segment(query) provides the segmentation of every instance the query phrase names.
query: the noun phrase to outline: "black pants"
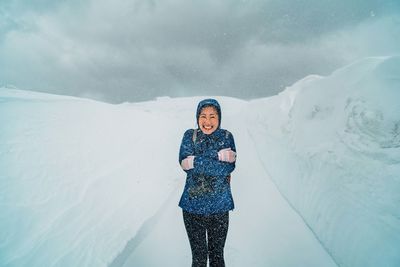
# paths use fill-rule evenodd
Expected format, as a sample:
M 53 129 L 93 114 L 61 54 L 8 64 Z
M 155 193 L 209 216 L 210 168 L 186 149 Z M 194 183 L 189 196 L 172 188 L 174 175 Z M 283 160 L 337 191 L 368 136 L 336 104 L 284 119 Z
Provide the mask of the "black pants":
M 229 212 L 205 216 L 206 215 L 200 215 L 189 213 L 183 210 L 183 217 L 191 248 L 192 254 L 192 267 L 207 267 L 207 257 L 209 257 L 210 267 L 225 267 L 223 252 L 229 225 Z

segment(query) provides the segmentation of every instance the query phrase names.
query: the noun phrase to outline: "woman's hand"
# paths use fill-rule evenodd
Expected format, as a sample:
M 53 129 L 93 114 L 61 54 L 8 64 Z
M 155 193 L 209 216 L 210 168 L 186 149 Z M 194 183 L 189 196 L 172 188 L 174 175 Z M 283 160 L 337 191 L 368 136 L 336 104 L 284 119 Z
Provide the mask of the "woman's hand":
M 186 171 L 194 168 L 194 157 L 196 156 L 190 156 L 186 157 L 186 158 L 182 160 L 181 165 L 182 169 Z
M 218 159 L 221 161 L 232 163 L 236 161 L 236 152 L 235 152 L 229 148 L 225 148 L 227 149 L 223 149 L 218 152 Z

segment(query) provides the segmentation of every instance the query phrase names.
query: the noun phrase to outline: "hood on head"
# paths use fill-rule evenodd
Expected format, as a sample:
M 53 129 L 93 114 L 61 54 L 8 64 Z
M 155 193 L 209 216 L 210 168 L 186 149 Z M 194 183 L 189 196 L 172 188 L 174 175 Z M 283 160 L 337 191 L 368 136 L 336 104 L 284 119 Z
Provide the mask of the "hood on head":
M 200 113 L 203 108 L 207 106 L 212 106 L 216 108 L 218 115 L 219 121 L 218 128 L 220 128 L 221 120 L 221 109 L 219 104 L 217 100 L 213 99 L 205 99 L 201 101 L 200 101 L 197 107 L 196 118 L 196 120 L 197 124 L 198 124 Z M 199 128 L 199 125 L 198 126 Z

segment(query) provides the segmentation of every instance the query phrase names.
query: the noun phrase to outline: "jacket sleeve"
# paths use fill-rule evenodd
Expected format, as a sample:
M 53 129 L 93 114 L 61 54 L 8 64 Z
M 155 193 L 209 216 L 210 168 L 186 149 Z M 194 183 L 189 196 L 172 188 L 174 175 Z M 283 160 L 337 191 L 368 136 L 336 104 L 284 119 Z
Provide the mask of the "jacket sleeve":
M 193 172 L 194 174 L 212 176 L 228 176 L 235 168 L 235 163 L 232 163 L 224 162 L 205 156 L 196 156 L 194 159 L 194 167 Z
M 237 152 L 236 149 L 235 143 L 234 140 L 232 133 L 228 132 L 227 133 L 228 137 L 227 138 L 228 147 L 230 147 L 233 151 Z
M 194 157 L 194 147 L 192 138 L 193 134 L 193 130 L 191 129 L 190 129 L 185 132 L 183 137 L 182 140 L 179 153 L 179 166 L 184 158 L 185 159 L 188 156 L 193 155 Z M 191 170 L 187 171 L 184 171 L 187 173 L 193 171 Z
M 231 163 L 220 161 L 218 160 L 218 156 L 217 151 L 210 151 L 209 153 L 202 155 L 196 156 L 194 159 L 194 166 L 193 173 L 196 174 L 211 176 L 227 176 L 231 174 L 235 168 L 235 162 Z M 224 147 L 229 148 L 229 146 L 232 150 L 236 152 L 236 149 L 232 133 L 229 133 Z

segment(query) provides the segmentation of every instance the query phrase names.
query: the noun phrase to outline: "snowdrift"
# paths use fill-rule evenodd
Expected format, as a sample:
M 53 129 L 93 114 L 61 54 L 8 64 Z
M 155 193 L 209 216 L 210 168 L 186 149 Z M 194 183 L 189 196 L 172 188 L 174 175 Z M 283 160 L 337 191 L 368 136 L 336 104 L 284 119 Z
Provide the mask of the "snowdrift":
M 400 266 L 400 260 L 400 104 L 400 56 L 386 58 L 368 58 L 338 70 L 328 77 L 309 76 L 295 84 L 277 96 L 251 102 L 248 120 L 252 128 L 250 133 L 258 145 L 260 158 L 281 192 L 303 218 L 339 266 L 357 267 L 374 266 Z
M 147 107 L 125 104 L 116 106 L 84 99 L 5 89 L 0 89 L 0 96 L 0 230 L 0 266 L 107 266 L 130 238 L 134 236 L 146 219 L 154 215 L 176 187 L 175 183 L 180 176 L 176 154 L 176 150 L 180 143 L 180 136 L 184 129 L 179 127 L 165 131 L 169 121 L 177 119 L 168 113 L 158 112 L 164 108 L 162 99 L 156 103 L 148 103 Z M 158 113 L 149 108 L 156 105 Z

